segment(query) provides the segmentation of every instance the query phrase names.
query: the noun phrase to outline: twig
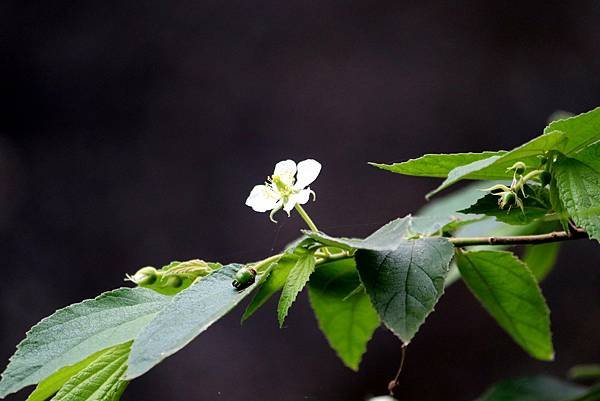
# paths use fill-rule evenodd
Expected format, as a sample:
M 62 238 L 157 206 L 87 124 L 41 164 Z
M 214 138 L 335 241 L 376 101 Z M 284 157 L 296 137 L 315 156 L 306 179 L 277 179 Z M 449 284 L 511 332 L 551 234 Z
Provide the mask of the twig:
M 562 231 L 557 231 L 544 234 L 517 236 L 502 236 L 480 237 L 459 237 L 447 238 L 455 247 L 482 245 L 509 245 L 532 244 L 539 244 L 551 242 L 555 242 L 572 240 L 588 238 L 588 233 L 584 230 L 576 227 L 568 232 Z

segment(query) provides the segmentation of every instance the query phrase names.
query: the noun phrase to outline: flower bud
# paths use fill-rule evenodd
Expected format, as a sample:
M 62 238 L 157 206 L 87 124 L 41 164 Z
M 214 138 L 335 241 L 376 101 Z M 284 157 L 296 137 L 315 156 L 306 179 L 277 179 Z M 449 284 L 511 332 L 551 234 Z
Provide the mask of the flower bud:
M 500 197 L 499 201 L 499 205 L 500 209 L 504 209 L 507 205 L 510 206 L 514 205 L 516 201 L 516 195 L 512 192 L 506 192 Z
M 525 172 L 526 168 L 526 165 L 522 162 L 517 162 L 512 165 L 512 166 L 508 168 L 508 170 L 512 170 L 517 174 L 521 175 Z
M 157 271 L 154 267 L 148 266 L 140 269 L 132 276 L 130 277 L 131 281 L 140 286 L 149 286 L 156 282 L 158 276 Z
M 183 282 L 183 281 L 180 277 L 173 275 L 166 277 L 165 286 L 167 287 L 176 289 L 182 286 Z

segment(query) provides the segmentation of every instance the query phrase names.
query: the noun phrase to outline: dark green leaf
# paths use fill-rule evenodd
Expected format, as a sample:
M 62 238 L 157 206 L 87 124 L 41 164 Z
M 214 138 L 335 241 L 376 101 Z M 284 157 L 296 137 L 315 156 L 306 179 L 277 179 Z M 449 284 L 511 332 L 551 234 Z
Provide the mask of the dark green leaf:
M 570 158 L 563 158 L 554 164 L 554 173 L 560 197 L 565 208 L 578 226 L 583 227 L 591 238 L 600 241 L 600 173 L 580 161 Z
M 232 309 L 245 297 L 251 293 L 256 283 L 241 291 L 237 291 L 232 285 L 232 281 L 236 272 L 243 266 L 238 264 L 229 264 L 192 284 L 189 288 L 173 297 L 171 302 L 146 326 L 135 340 L 129 358 L 129 365 L 126 376 L 128 380 L 139 377 L 164 359 L 180 350 L 202 332 Z
M 542 281 L 552 269 L 556 262 L 560 245 L 559 243 L 545 243 L 547 244 L 529 245 L 526 246 L 523 256 L 523 261 L 529 268 L 538 282 Z
M 380 323 L 379 318 L 364 290 L 360 291 L 353 291 L 361 286 L 354 260 L 350 259 L 342 260 L 321 265 L 312 275 L 309 284 L 309 298 L 320 328 L 331 346 L 347 367 L 357 371 L 361 359 L 366 350 L 366 346 L 373 333 Z
M 439 177 L 442 178 L 447 177 L 449 172 L 457 167 L 462 166 L 484 159 L 494 156 L 500 156 L 507 152 L 504 151 L 485 151 L 487 152 L 474 153 L 438 154 L 427 154 L 418 158 L 408 160 L 404 162 L 390 164 L 370 163 L 372 165 L 385 170 L 401 174 L 415 176 Z
M 546 192 L 541 188 L 536 188 L 526 185 L 524 188 L 526 197 L 519 193 L 519 195 L 525 206 L 523 210 L 514 205 L 510 208 L 500 209 L 498 202 L 499 196 L 490 193 L 486 194 L 469 207 L 460 211 L 461 213 L 472 214 L 481 214 L 494 217 L 499 221 L 507 224 L 516 225 L 523 225 L 528 224 L 542 217 L 548 213 L 550 207 Z
M 487 311 L 493 316 L 498 323 L 520 346 L 532 356 L 541 360 L 552 360 L 554 356 L 550 327 L 549 311 L 535 278 L 524 263 L 518 260 L 511 252 L 483 250 L 481 251 L 459 252 L 456 259 L 462 278 Z
M 42 320 L 28 332 L 26 339 L 20 343 L 3 375 L 0 384 L 0 398 L 31 384 L 35 384 L 51 375 L 64 366 L 72 365 L 103 349 L 132 340 L 156 315 L 171 299 L 144 288 L 123 288 L 105 293 L 94 299 L 71 305 Z
M 448 273 L 450 260 L 452 259 L 454 247 L 444 238 L 424 238 L 416 240 L 401 240 L 395 249 L 384 251 L 365 250 L 359 249 L 356 253 L 356 262 L 361 279 L 365 286 L 368 294 L 383 323 L 406 344 L 410 342 L 443 293 L 445 277 Z
M 543 376 L 532 377 L 506 380 L 498 383 L 484 393 L 477 401 L 568 401 L 585 393 L 585 388 L 583 387 L 549 377 Z
M 117 401 L 129 383 L 121 378 L 125 372 L 131 342 L 111 348 L 102 353 L 99 357 L 74 376 L 69 379 L 60 390 L 52 399 L 52 401 Z
M 284 255 L 281 259 L 270 268 L 261 278 L 257 284 L 259 288 L 252 300 L 246 309 L 242 317 L 242 321 L 244 321 L 250 317 L 272 297 L 276 293 L 282 290 L 290 271 L 298 259 L 298 257 L 294 255 Z
M 299 257 L 294 266 L 289 273 L 280 297 L 278 307 L 278 320 L 281 328 L 291 306 L 296 299 L 298 294 L 304 287 L 308 281 L 310 276 L 315 271 L 315 256 L 311 253 L 307 253 Z

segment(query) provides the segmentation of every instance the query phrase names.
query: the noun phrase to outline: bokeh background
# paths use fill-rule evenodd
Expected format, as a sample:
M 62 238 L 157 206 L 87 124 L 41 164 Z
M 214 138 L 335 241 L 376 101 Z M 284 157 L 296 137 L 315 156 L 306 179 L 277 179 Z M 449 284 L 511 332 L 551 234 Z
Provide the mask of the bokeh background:
M 389 220 L 417 209 L 437 180 L 397 176 L 367 166 L 366 161 L 399 161 L 425 153 L 508 149 L 539 134 L 553 111 L 583 112 L 600 104 L 600 2 L 298 1 L 53 1 L 4 1 L 0 3 L 0 273 L 0 361 L 6 361 L 27 328 L 57 308 L 123 285 L 123 275 L 140 267 L 194 258 L 226 262 L 259 260 L 295 237 L 302 224 L 299 218 L 281 216 L 278 226 L 243 205 L 250 188 L 271 173 L 274 163 L 284 158 L 321 160 L 325 168 L 314 186 L 319 200 L 307 209 L 321 228 L 333 234 L 365 235 Z M 344 368 L 320 334 L 303 293 L 282 330 L 277 327 L 273 301 L 241 328 L 239 308 L 179 353 L 131 384 L 123 400 L 281 400 L 360 401 L 370 394 L 382 394 L 397 365 L 400 343 L 390 334 L 380 329 L 370 344 L 359 374 Z M 399 395 L 401 401 L 471 400 L 496 379 L 540 372 L 562 375 L 574 363 L 600 361 L 600 256 L 598 244 L 584 241 L 564 245 L 557 268 L 542 285 L 551 308 L 557 356 L 555 363 L 533 362 L 501 331 L 460 283 L 450 288 L 411 345 Z M 25 391 L 7 399 L 24 400 Z

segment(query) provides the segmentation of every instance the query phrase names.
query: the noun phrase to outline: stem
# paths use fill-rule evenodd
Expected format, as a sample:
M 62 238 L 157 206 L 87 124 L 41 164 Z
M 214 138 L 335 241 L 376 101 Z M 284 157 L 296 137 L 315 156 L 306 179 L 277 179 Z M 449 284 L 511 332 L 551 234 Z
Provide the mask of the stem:
M 267 266 L 267 267 L 272 263 L 278 261 L 284 254 L 285 253 L 281 253 L 269 257 L 260 261 L 254 263 L 252 266 L 256 271 L 258 274 L 263 267 Z
M 317 232 L 319 231 L 315 224 L 300 204 L 295 204 L 295 208 L 306 223 L 310 229 L 312 231 Z
M 479 237 L 461 237 L 447 238 L 455 247 L 459 247 L 481 245 L 508 245 L 531 244 L 539 244 L 543 243 L 564 241 L 588 238 L 587 231 L 577 228 L 568 232 L 562 231 L 557 231 L 543 234 L 519 236 Z
M 399 383 L 399 378 L 402 371 L 405 359 L 406 353 L 406 344 L 402 344 L 401 349 L 401 357 L 399 367 L 396 374 L 394 378 L 388 385 L 388 390 L 391 396 L 395 395 L 394 394 L 395 389 L 398 387 Z

